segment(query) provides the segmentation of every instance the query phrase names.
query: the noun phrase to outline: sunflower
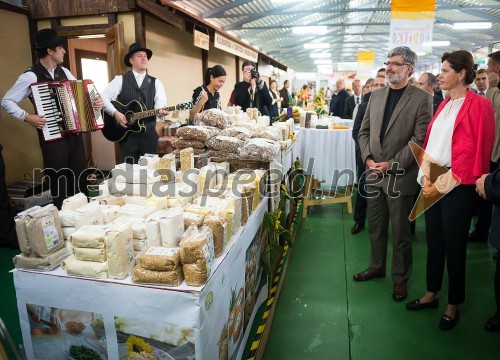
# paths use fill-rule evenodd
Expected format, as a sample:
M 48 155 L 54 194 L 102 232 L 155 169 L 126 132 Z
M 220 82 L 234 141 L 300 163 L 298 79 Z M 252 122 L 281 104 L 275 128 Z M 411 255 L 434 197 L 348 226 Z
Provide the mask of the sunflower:
M 128 350 L 128 354 L 135 353 L 145 352 L 149 354 L 153 350 L 150 345 L 145 342 L 142 338 L 134 336 L 135 335 L 130 335 L 126 342 L 126 345 Z

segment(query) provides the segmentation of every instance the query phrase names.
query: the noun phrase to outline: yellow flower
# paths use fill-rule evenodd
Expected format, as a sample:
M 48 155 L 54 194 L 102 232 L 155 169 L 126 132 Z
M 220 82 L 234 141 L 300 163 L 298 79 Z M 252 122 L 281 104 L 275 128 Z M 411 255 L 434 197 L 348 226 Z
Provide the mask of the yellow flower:
M 126 342 L 126 345 L 128 350 L 128 354 L 136 353 L 145 352 L 149 354 L 152 352 L 152 349 L 142 338 L 134 336 L 135 335 L 130 335 Z

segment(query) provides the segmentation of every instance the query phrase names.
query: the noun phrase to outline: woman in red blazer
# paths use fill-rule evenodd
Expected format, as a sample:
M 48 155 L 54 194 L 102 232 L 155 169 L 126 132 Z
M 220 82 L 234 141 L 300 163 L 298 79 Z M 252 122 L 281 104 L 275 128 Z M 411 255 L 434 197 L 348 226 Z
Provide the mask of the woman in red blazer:
M 441 330 L 451 330 L 459 320 L 458 305 L 465 301 L 465 283 L 466 245 L 476 197 L 475 182 L 484 173 L 489 173 L 491 153 L 495 136 L 495 128 L 493 108 L 489 100 L 474 93 L 468 86 L 475 79 L 475 65 L 471 53 L 461 50 L 443 54 L 441 74 L 438 79 L 440 88 L 448 91 L 450 96 L 442 102 L 428 128 L 424 144 L 425 152 L 423 156 L 418 180 L 423 187 L 423 195 L 429 201 L 435 202 L 425 213 L 428 248 L 426 272 L 427 272 L 427 291 L 424 296 L 407 304 L 407 309 L 416 310 L 439 307 L 437 294 L 441 289 L 446 259 L 449 283 L 448 290 L 448 304 L 439 324 Z

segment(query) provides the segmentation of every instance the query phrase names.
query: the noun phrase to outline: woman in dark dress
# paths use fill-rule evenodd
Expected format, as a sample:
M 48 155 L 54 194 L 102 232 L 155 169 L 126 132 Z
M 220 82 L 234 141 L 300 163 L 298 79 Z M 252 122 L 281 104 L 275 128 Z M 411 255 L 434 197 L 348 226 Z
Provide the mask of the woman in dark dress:
M 222 66 L 216 64 L 215 66 L 206 70 L 204 76 L 204 85 L 197 87 L 194 91 L 192 100 L 193 104 L 193 108 L 190 112 L 190 124 L 191 124 L 196 114 L 205 110 L 214 108 L 221 109 L 221 104 L 219 91 L 225 83 L 226 77 L 226 73 Z

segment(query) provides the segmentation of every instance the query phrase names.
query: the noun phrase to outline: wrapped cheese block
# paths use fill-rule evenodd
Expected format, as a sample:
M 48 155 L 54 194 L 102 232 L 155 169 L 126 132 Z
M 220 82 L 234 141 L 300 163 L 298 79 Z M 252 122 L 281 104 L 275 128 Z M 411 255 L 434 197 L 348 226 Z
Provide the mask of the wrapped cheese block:
M 155 169 L 151 169 L 148 167 L 135 164 L 122 163 L 115 166 L 111 173 L 112 177 L 112 181 L 119 183 L 132 183 L 134 184 L 139 183 L 150 184 L 160 180 L 160 175 L 159 171 Z
M 108 231 L 105 238 L 107 263 L 108 263 L 108 278 L 123 279 L 128 276 L 128 275 L 135 264 L 135 257 L 132 236 L 132 229 L 129 227 L 124 226 L 120 227 L 116 227 L 112 230 Z
M 22 254 L 16 255 L 13 259 L 14 264 L 17 269 L 28 269 L 42 271 L 50 271 L 54 269 L 60 265 L 64 259 L 70 255 L 70 252 L 64 247 L 60 249 L 44 258 L 28 257 Z
M 101 205 L 101 209 L 103 214 L 103 220 L 104 224 L 107 224 L 113 221 L 117 218 L 117 212 L 120 207 L 121 206 L 113 205 Z
M 108 181 L 107 179 L 98 185 L 99 192 L 98 190 L 99 197 L 100 196 L 108 196 L 110 195 Z
M 131 225 L 133 232 L 133 238 L 135 239 L 139 239 L 143 240 L 146 239 L 146 231 L 145 229 L 146 219 L 142 218 L 130 218 Z
M 71 256 L 62 261 L 62 266 L 63 270 L 69 275 L 88 277 L 104 278 L 108 278 L 107 262 L 102 262 L 84 261 L 78 260 L 73 256 Z
M 68 198 L 64 200 L 61 209 L 64 210 L 74 210 L 79 208 L 83 206 L 88 203 L 87 197 L 82 193 L 79 193 L 75 195 Z
M 173 183 L 166 185 L 162 185 L 159 190 L 161 194 L 165 194 L 167 198 L 167 204 L 169 208 L 183 206 L 191 202 L 197 190 L 197 187 L 194 188 L 188 184 L 180 182 L 181 183 Z
M 105 262 L 106 260 L 106 249 L 102 248 L 101 249 L 87 248 L 81 248 L 73 247 L 72 250 L 75 259 L 83 261 Z
M 161 271 L 172 271 L 180 267 L 180 248 L 154 247 L 149 247 L 144 250 L 137 258 L 139 265 L 143 268 L 148 270 Z
M 160 159 L 159 155 L 155 154 L 144 154 L 146 155 L 140 157 L 138 163 L 139 165 L 144 166 L 151 170 L 158 170 L 159 166 L 159 161 Z
M 184 172 L 194 168 L 194 152 L 192 147 L 186 147 L 188 148 L 183 148 L 180 152 L 180 157 L 181 171 Z
M 75 227 L 75 218 L 78 214 L 76 210 L 59 210 L 59 215 L 62 227 Z
M 133 242 L 134 253 L 136 251 L 141 251 L 148 246 L 148 241 L 145 239 L 135 239 L 134 237 Z
M 63 237 L 66 240 L 70 239 L 71 235 L 76 231 L 76 228 L 74 227 L 62 227 Z
M 91 198 L 90 199 L 91 202 L 95 201 L 99 203 L 101 205 L 111 205 L 122 206 L 125 204 L 124 197 L 123 195 L 113 196 L 115 195 L 102 195 L 104 196 L 99 196 Z
M 199 176 L 198 190 L 198 194 L 202 194 L 207 191 L 204 189 L 214 189 L 217 184 L 217 167 L 214 163 L 210 163 L 200 169 Z
M 183 279 L 182 269 L 179 267 L 174 270 L 170 271 L 154 271 L 145 269 L 139 265 L 132 270 L 132 282 L 148 283 L 161 284 L 169 286 L 178 286 L 182 283 Z
M 53 205 L 48 205 L 31 211 L 22 213 L 23 215 L 17 216 L 15 220 L 20 249 L 26 256 L 39 257 L 44 257 L 64 247 L 64 238 L 57 208 Z
M 91 202 L 75 210 L 76 214 L 74 220 L 75 221 L 74 225 L 76 229 L 77 229 L 84 225 L 100 225 L 104 224 L 104 218 L 101 206 L 96 202 Z
M 161 246 L 162 241 L 161 240 L 160 220 L 162 217 L 166 217 L 167 211 L 163 210 L 162 211 L 158 211 L 152 214 L 147 217 L 145 225 L 146 238 L 148 246 Z
M 206 226 L 204 226 L 199 230 L 193 226 L 187 230 L 183 236 L 180 243 L 181 253 L 181 261 L 183 265 L 183 270 L 186 282 L 189 286 L 200 286 L 206 283 L 208 279 L 214 257 L 213 238 L 211 230 Z
M 116 196 L 123 195 L 129 195 L 146 197 L 150 197 L 152 193 L 152 189 L 153 183 L 126 183 L 110 182 L 111 187 L 110 190 L 111 194 Z
M 176 166 L 176 162 L 175 155 L 173 154 L 166 154 L 160 159 L 159 164 L 159 172 L 161 177 L 161 181 L 166 182 L 170 182 L 175 180 Z
M 156 209 L 149 207 L 126 204 L 118 209 L 117 212 L 117 217 L 126 216 L 124 217 L 133 218 L 146 218 L 154 212 L 156 211 Z
M 159 219 L 162 242 L 164 246 L 174 247 L 178 246 L 180 238 L 184 230 L 183 210 L 179 207 L 175 207 L 169 209 L 162 218 Z
M 163 210 L 168 208 L 168 203 L 166 197 L 157 197 L 153 195 L 149 197 L 134 196 L 124 195 L 125 204 L 150 207 L 156 210 Z

